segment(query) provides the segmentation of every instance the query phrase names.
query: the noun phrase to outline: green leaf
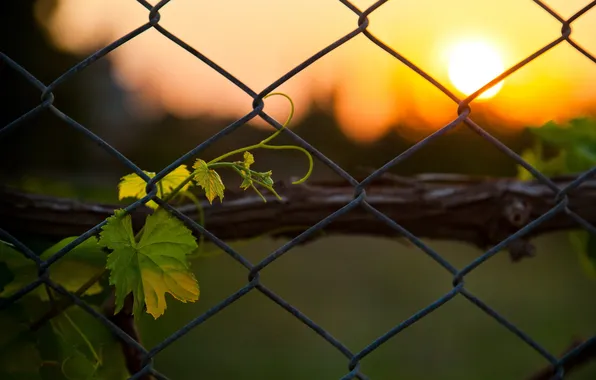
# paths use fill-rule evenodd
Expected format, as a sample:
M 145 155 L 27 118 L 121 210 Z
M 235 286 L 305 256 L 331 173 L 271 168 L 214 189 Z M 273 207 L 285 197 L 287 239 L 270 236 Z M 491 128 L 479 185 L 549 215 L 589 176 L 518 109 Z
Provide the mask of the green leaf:
M 165 211 L 158 210 L 147 218 L 141 238 L 138 242 L 133 234 L 130 215 L 124 215 L 124 210 L 118 210 L 108 221 L 100 234 L 100 244 L 113 250 L 108 256 L 107 267 L 110 271 L 110 283 L 116 287 L 116 313 L 122 309 L 126 295 L 132 292 L 134 296 L 134 315 L 139 316 L 145 304 L 149 314 L 156 318 L 163 314 L 166 308 L 165 292 L 169 293 L 178 300 L 184 302 L 195 302 L 199 296 L 199 286 L 189 266 L 186 256 L 194 251 L 198 247 L 191 232 L 183 223 Z
M 558 124 L 553 121 L 549 121 L 541 127 L 537 128 L 531 128 L 530 131 L 539 137 L 542 141 L 546 142 L 555 147 L 566 147 L 571 146 L 577 143 L 586 142 L 590 142 L 593 146 L 596 141 L 596 119 L 584 118 L 577 118 L 569 121 L 567 125 Z
M 49 268 L 51 278 L 69 291 L 75 292 L 90 279 L 103 271 L 106 264 L 107 255 L 98 243 L 98 239 L 93 236 L 84 241 L 78 245 L 53 264 Z M 72 241 L 77 237 L 68 237 L 44 251 L 40 257 L 41 259 L 46 260 Z M 84 295 L 92 295 L 99 294 L 103 289 L 99 283 L 95 283 L 89 289 L 85 291 Z M 44 290 L 40 295 L 43 299 L 47 299 L 47 295 Z
M 61 370 L 66 379 L 71 380 L 77 380 L 90 379 L 94 378 L 98 368 L 101 364 L 101 360 L 95 348 L 83 331 L 74 321 L 65 310 L 64 312 L 51 320 L 51 326 L 59 341 L 61 353 Z
M 8 266 L 5 262 L 0 262 L 0 293 L 1 295 L 3 291 L 4 293 L 5 286 L 9 284 L 15 279 L 14 275 Z
M 122 177 L 118 186 L 119 194 L 119 199 L 130 198 L 140 199 L 146 196 L 147 194 L 145 190 L 147 183 L 140 177 L 135 172 Z M 175 169 L 158 182 L 158 196 L 161 198 L 169 194 L 183 182 L 186 178 L 190 176 L 190 172 L 184 164 Z M 147 202 L 147 206 L 156 209 L 159 205 L 153 201 Z M 151 178 L 155 177 L 156 173 L 144 171 L 150 179 Z M 189 189 L 190 183 L 184 185 L 181 191 Z
M 0 296 L 5 297 L 13 293 L 34 280 L 36 277 L 36 267 L 35 262 L 27 258 L 21 253 L 12 247 L 12 245 L 0 244 Z
M 532 133 L 536 135 L 542 141 L 560 150 L 560 155 L 565 155 L 563 164 L 565 169 L 564 173 L 574 173 L 583 172 L 596 166 L 596 119 L 584 118 L 572 119 L 567 125 L 560 125 L 552 121 L 539 128 L 531 128 Z M 543 156 L 540 153 L 539 157 Z
M 571 245 L 578 254 L 580 262 L 585 271 L 592 277 L 596 279 L 596 237 L 587 231 L 583 230 L 569 232 L 568 234 Z
M 97 364 L 90 360 L 81 352 L 77 350 L 73 350 L 68 357 L 66 357 L 62 363 L 61 368 L 64 375 L 68 380 L 77 380 L 96 379 Z
M 577 173 L 586 171 L 596 166 L 596 144 L 592 145 L 587 144 L 583 143 L 579 143 L 574 146 L 567 148 L 566 153 L 566 164 L 568 168 L 568 172 L 573 173 Z
M 523 159 L 543 174 L 547 176 L 553 176 L 563 174 L 568 172 L 567 165 L 567 155 L 565 151 L 560 152 L 557 156 L 545 161 L 541 156 L 543 151 L 537 147 L 532 148 L 534 149 L 527 149 L 522 152 L 521 157 Z M 536 178 L 533 175 L 519 164 L 517 178 L 521 180 L 532 180 Z
M 69 291 L 75 292 L 92 277 L 104 270 L 107 255 L 101 249 L 95 237 L 91 237 L 78 245 L 49 267 L 50 277 Z M 0 261 L 6 265 L 12 274 L 9 282 L 7 276 L 0 273 L 0 284 L 3 284 L 3 289 L 0 289 L 0 296 L 6 296 L 15 292 L 37 279 L 38 275 L 35 263 L 27 258 L 15 249 L 5 245 L 0 244 Z M 68 237 L 49 248 L 40 255 L 41 259 L 46 260 L 65 246 L 77 238 L 75 237 Z M 39 286 L 30 293 L 38 296 L 43 300 L 48 300 L 48 296 L 43 287 Z M 101 284 L 95 283 L 84 293 L 90 295 L 99 294 L 102 290 Z
M 91 315 L 79 308 L 72 308 L 52 319 L 43 331 L 46 335 L 40 338 L 40 350 L 44 360 L 57 362 L 51 378 L 63 378 L 71 380 L 96 379 L 125 379 L 129 377 L 119 343 L 116 337 L 104 326 Z M 97 306 L 93 308 L 101 312 Z M 58 369 L 60 373 L 56 373 Z
M 33 312 L 43 312 L 37 309 L 32 310 L 27 303 L 19 302 L 10 305 L 0 312 L 0 325 L 2 329 L 2 333 L 0 333 L 0 379 L 13 379 L 26 380 L 41 379 L 40 370 L 42 360 L 39 351 L 36 346 L 36 336 L 28 327 L 29 320 Z
M 245 190 L 251 187 L 253 183 L 252 178 L 251 180 L 250 176 L 246 176 L 242 178 L 244 179 L 243 180 L 240 186 L 241 189 Z
M 240 170 L 240 174 L 242 175 L 243 180 L 240 186 L 241 189 L 245 190 L 251 187 L 253 183 L 253 181 L 251 177 L 251 172 L 248 170 Z M 246 153 L 245 151 L 243 156 L 244 160 L 242 164 L 245 168 L 249 169 L 251 165 L 255 162 L 254 157 L 251 153 L 247 151 Z
M 220 202 L 223 200 L 225 187 L 218 173 L 214 170 L 210 169 L 205 161 L 198 159 L 193 166 L 195 170 L 194 180 L 204 189 L 207 198 L 211 204 L 216 197 L 220 197 Z

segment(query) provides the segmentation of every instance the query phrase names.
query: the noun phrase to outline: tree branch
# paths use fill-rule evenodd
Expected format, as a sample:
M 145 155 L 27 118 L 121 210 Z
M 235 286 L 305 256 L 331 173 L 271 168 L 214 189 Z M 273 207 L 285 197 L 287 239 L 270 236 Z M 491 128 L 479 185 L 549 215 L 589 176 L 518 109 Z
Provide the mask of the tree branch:
M 587 364 L 596 358 L 596 340 L 591 340 L 586 343 L 579 352 L 568 360 L 564 363 L 563 367 L 565 371 L 565 375 L 568 376 L 571 371 L 577 369 L 582 366 Z M 555 374 L 555 370 L 553 366 L 547 366 L 534 374 L 527 378 L 527 380 L 551 380 Z M 567 354 L 584 343 L 582 340 L 575 340 L 570 346 L 561 356 Z
M 366 190 L 368 203 L 420 238 L 459 240 L 484 248 L 498 243 L 555 206 L 555 193 L 545 185 L 534 181 L 525 182 L 512 179 L 485 179 L 456 175 L 428 174 L 410 178 L 386 177 L 371 184 Z M 229 241 L 265 235 L 275 230 L 286 230 L 273 236 L 293 237 L 345 205 L 354 198 L 354 189 L 346 183 L 312 183 L 305 185 L 287 185 L 278 182 L 275 186 L 284 201 L 278 201 L 269 195 L 267 204 L 251 192 L 227 192 L 223 204 L 203 202 L 207 229 L 221 239 Z M 60 238 L 79 235 L 101 222 L 123 205 L 85 203 L 74 200 L 24 193 L 0 187 L 0 227 L 12 233 L 32 234 Z M 398 233 L 362 207 L 357 207 L 325 227 L 325 234 L 367 235 L 389 237 L 398 237 Z M 584 183 L 569 195 L 569 208 L 596 225 L 596 179 Z M 529 232 L 528 238 L 551 232 L 578 228 L 577 223 L 562 212 Z M 514 259 L 533 254 L 533 247 L 526 241 L 519 241 L 509 247 Z M 142 207 L 132 212 L 133 226 L 139 226 L 151 209 Z M 194 220 L 198 220 L 197 207 L 189 203 L 177 208 Z M 574 177 L 561 177 L 552 179 L 561 188 L 572 181 Z

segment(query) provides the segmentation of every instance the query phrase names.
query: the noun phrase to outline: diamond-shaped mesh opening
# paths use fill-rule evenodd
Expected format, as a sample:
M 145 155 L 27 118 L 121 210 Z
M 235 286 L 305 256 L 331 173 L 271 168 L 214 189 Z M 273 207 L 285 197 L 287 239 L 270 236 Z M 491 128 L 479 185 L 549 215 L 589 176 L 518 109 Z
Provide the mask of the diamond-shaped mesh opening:
M 461 296 L 457 296 L 453 299 L 421 320 L 401 332 L 396 336 L 385 343 L 362 360 L 363 369 L 373 378 L 391 378 L 401 376 L 412 378 L 506 378 L 522 377 L 545 364 L 545 360 L 532 349 L 514 335 L 510 334 Z M 496 356 L 510 364 L 504 367 L 494 360 Z M 473 360 L 478 364 L 474 366 L 464 365 L 469 360 Z M 425 346 L 414 343 L 424 340 Z
M 200 358 L 205 362 L 197 372 L 197 376 L 250 378 L 256 376 L 287 377 L 293 379 L 319 377 L 323 374 L 328 378 L 340 377 L 345 370 L 345 356 L 335 348 L 322 339 L 319 335 L 265 296 L 254 290 L 191 331 L 186 335 L 156 355 L 155 366 L 172 377 L 183 376 L 194 367 L 194 362 Z M 147 320 L 139 328 L 149 347 L 160 342 L 164 335 L 160 328 L 156 329 L 156 322 Z M 178 326 L 182 324 L 182 319 L 192 318 L 196 313 L 176 306 L 176 312 L 162 321 L 156 321 L 164 327 L 173 325 L 167 318 L 175 318 Z M 288 368 L 293 368 L 292 374 L 284 375 Z M 179 358 L 185 358 L 182 363 Z

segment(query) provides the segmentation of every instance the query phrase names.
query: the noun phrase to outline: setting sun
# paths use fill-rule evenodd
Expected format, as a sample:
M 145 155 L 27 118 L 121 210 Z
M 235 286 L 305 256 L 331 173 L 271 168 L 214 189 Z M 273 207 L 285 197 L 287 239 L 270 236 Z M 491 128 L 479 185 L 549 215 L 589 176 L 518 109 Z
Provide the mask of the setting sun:
M 516 0 L 486 1 L 454 0 L 388 2 L 375 11 L 369 30 L 408 61 L 462 97 L 472 94 L 495 77 L 561 36 L 561 24 L 535 3 Z M 307 0 L 291 2 L 265 0 L 249 1 L 236 0 L 201 2 L 183 0 L 169 3 L 160 10 L 160 24 L 258 93 L 334 40 L 353 31 L 355 15 L 334 2 Z M 289 94 L 297 105 L 292 126 L 302 121 L 316 107 L 328 109 L 348 138 L 369 142 L 376 141 L 392 130 L 403 136 L 421 136 L 450 121 L 458 105 L 410 67 L 361 35 L 350 40 L 296 74 L 274 90 Z M 168 114 L 184 119 L 209 115 L 225 118 L 240 118 L 252 109 L 252 98 L 208 65 L 197 62 L 196 58 L 152 28 L 108 54 L 110 69 L 119 86 L 127 93 L 127 110 L 138 116 Z M 514 132 L 529 125 L 538 126 L 551 120 L 561 120 L 596 111 L 596 71 L 593 62 L 566 42 L 561 42 L 479 96 L 484 105 L 473 110 L 477 116 L 481 113 L 504 130 Z M 105 0 L 36 0 L 38 16 L 55 45 L 66 52 L 88 55 L 147 22 L 147 10 L 135 1 L 110 1 L 107 8 Z M 589 22 L 596 12 L 592 10 L 573 26 L 574 40 L 593 54 L 596 50 L 596 22 Z M 553 0 L 562 18 L 568 18 L 584 6 L 587 0 Z M 267 101 L 267 109 L 277 118 L 285 118 L 288 104 L 278 98 Z M 210 14 L 197 27 L 196 14 Z M 451 14 L 467 15 L 454 23 Z M 44 3 L 56 4 L 50 15 Z M 262 125 L 256 117 L 252 125 Z
M 499 53 L 493 48 L 487 44 L 480 42 L 468 42 L 456 45 L 450 52 L 448 67 L 449 78 L 456 88 L 466 95 L 470 95 L 500 74 L 505 70 Z M 503 85 L 502 81 L 481 94 L 477 99 L 483 99 L 490 98 L 497 94 Z

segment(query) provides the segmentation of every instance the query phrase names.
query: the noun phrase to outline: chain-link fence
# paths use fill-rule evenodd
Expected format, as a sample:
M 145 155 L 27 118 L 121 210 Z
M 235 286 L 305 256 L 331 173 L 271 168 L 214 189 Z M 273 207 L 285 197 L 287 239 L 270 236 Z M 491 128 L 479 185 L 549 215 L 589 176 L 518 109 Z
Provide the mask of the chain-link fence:
M 136 0 L 148 10 L 149 21 L 131 32 L 89 56 L 48 85 L 42 83 L 9 57 L 0 51 L 0 59 L 41 91 L 41 102 L 27 113 L 0 129 L 0 139 L 11 131 L 24 125 L 44 110 L 48 110 L 108 152 L 147 182 L 147 196 L 128 206 L 125 211 L 130 212 L 152 199 L 160 204 L 196 232 L 205 236 L 246 268 L 248 276 L 247 284 L 211 309 L 194 319 L 151 349 L 146 349 L 107 318 L 60 285 L 50 279 L 48 269 L 76 246 L 100 232 L 104 222 L 97 225 L 44 261 L 34 252 L 16 239 L 7 231 L 0 229 L 0 238 L 12 244 L 29 259 L 36 263 L 39 273 L 37 279 L 0 302 L 1 311 L 43 283 L 68 298 L 106 326 L 112 332 L 143 357 L 143 369 L 130 377 L 136 380 L 149 373 L 162 380 L 167 377 L 153 368 L 153 358 L 174 342 L 250 292 L 260 292 L 314 331 L 346 357 L 347 373 L 341 379 L 368 379 L 360 368 L 360 361 L 393 337 L 459 295 L 463 296 L 532 348 L 552 365 L 557 379 L 563 378 L 565 364 L 595 342 L 596 336 L 586 341 L 559 359 L 468 290 L 465 286 L 465 277 L 501 250 L 540 224 L 560 213 L 566 214 L 591 233 L 596 235 L 596 228 L 568 208 L 568 194 L 596 172 L 596 168 L 582 174 L 564 188 L 560 188 L 472 120 L 470 103 L 484 91 L 559 44 L 566 42 L 596 64 L 596 58 L 572 40 L 572 23 L 596 5 L 593 1 L 566 20 L 541 1 L 533 1 L 561 23 L 561 36 L 507 70 L 467 98 L 460 99 L 428 74 L 368 31 L 369 15 L 383 5 L 387 0 L 377 2 L 363 11 L 346 0 L 339 0 L 354 13 L 357 27 L 308 59 L 259 92 L 254 91 L 233 75 L 160 25 L 160 10 L 171 1 L 163 0 L 154 6 L 143 0 Z M 457 105 L 457 118 L 403 152 L 359 182 L 321 152 L 290 130 L 284 129 L 284 133 L 351 184 L 354 189 L 353 200 L 279 248 L 257 263 L 252 263 L 200 225 L 172 206 L 161 201 L 157 196 L 156 183 L 181 164 L 194 157 L 211 144 L 241 127 L 254 118 L 260 117 L 278 130 L 283 126 L 265 112 L 263 98 L 326 55 L 360 34 L 364 34 L 370 41 L 437 87 Z M 192 149 L 151 178 L 114 147 L 54 106 L 54 90 L 74 75 L 121 46 L 152 28 L 157 31 L 226 78 L 253 99 L 251 111 Z M 404 236 L 453 276 L 452 289 L 434 302 L 400 323 L 355 353 L 303 313 L 276 294 L 260 280 L 260 271 L 342 215 L 357 207 L 362 207 L 396 231 L 396 236 Z M 556 205 L 550 210 L 498 244 L 488 250 L 461 269 L 456 268 L 438 253 L 408 231 L 368 203 L 366 189 L 368 185 L 392 167 L 462 123 L 468 127 L 527 170 L 537 179 L 551 189 Z

